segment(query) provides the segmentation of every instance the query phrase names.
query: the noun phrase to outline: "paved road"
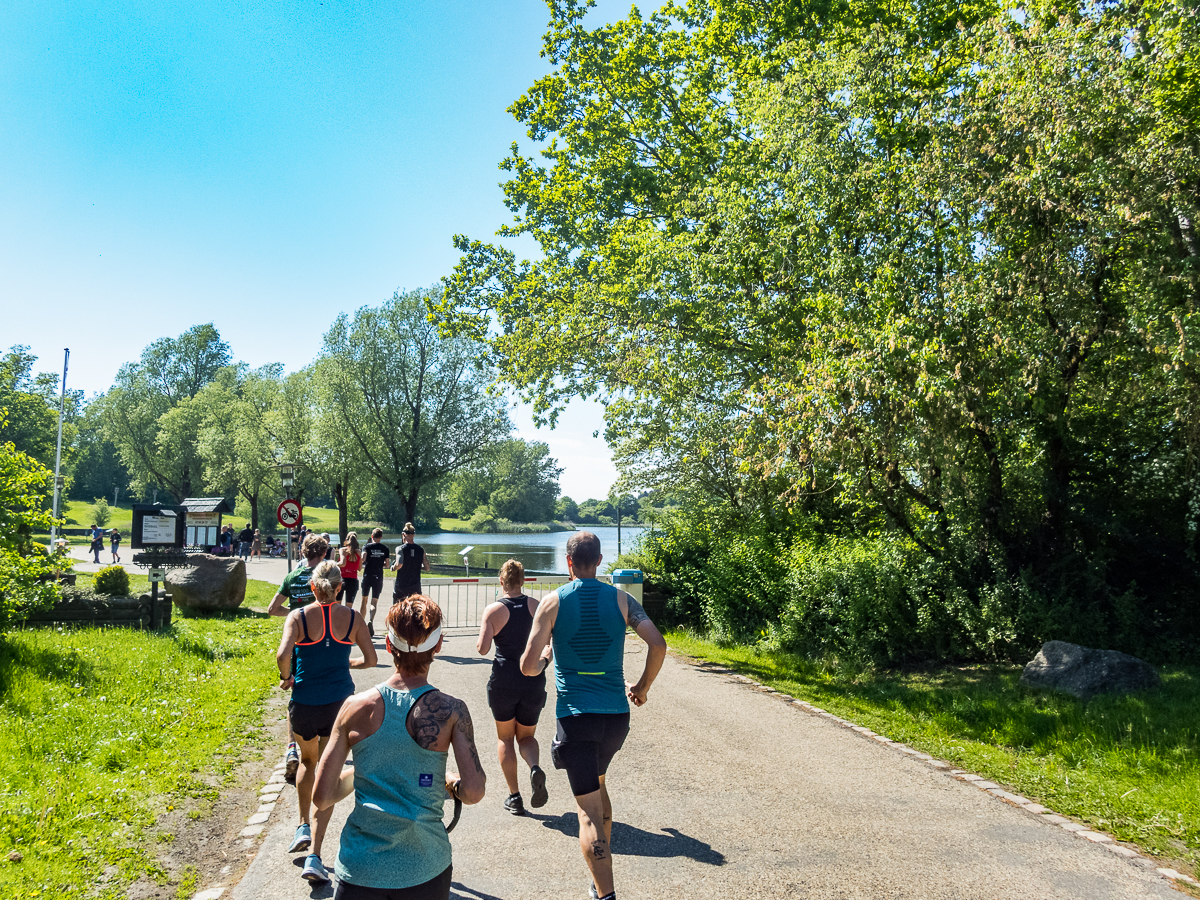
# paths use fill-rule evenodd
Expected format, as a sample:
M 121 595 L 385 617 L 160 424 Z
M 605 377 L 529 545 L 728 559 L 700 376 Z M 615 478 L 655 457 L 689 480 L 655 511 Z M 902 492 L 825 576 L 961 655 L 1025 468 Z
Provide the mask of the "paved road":
M 634 711 L 631 737 L 609 772 L 615 807 L 613 846 L 618 893 L 621 898 L 838 898 L 933 900 L 937 898 L 1079 898 L 1179 898 L 1162 878 L 956 779 L 730 677 L 670 656 L 646 706 Z M 449 636 L 444 655 L 434 662 L 431 681 L 467 701 L 475 716 L 480 749 L 488 774 L 488 795 L 480 805 L 466 808 L 454 836 L 454 899 L 586 898 L 587 882 L 577 843 L 577 824 L 564 775 L 548 767 L 550 803 L 536 815 L 515 819 L 499 807 L 506 792 L 496 759 L 484 691 L 489 665 L 474 654 L 472 635 Z M 313 889 L 298 877 L 302 857 L 285 853 L 296 823 L 294 789 L 282 793 L 257 856 L 240 883 L 225 893 L 236 900 L 280 900 L 332 896 L 332 888 Z M 336 812 L 324 856 L 331 870 L 347 801 Z M 640 671 L 643 645 L 632 637 L 627 646 L 627 671 Z M 354 674 L 362 687 L 383 679 L 386 667 Z M 545 718 L 539 736 L 546 756 L 553 719 Z

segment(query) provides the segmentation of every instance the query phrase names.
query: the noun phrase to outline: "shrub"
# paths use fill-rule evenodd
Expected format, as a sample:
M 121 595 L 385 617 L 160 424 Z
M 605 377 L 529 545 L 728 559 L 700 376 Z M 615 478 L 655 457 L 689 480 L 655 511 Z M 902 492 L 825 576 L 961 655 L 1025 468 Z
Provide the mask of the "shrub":
M 93 506 L 93 522 L 102 528 L 110 521 L 111 515 L 110 507 L 105 497 L 95 498 Z
M 94 587 L 97 593 L 113 596 L 128 596 L 130 585 L 128 574 L 121 565 L 111 565 L 99 570 L 94 577 Z
M 494 511 L 485 504 L 478 507 L 467 522 L 467 531 L 474 533 L 496 533 L 498 525 Z

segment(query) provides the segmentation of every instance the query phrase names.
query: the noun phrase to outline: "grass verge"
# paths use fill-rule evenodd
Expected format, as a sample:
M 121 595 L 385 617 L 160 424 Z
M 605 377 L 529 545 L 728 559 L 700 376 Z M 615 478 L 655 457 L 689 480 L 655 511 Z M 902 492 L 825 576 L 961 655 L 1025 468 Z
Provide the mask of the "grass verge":
M 804 699 L 884 735 L 1006 785 L 1060 813 L 1071 816 L 1156 855 L 1177 861 L 1194 873 L 1200 861 L 1200 670 L 1176 667 L 1164 669 L 1161 689 L 1129 697 L 1099 696 L 1086 704 L 1066 695 L 1037 694 L 1019 685 L 1020 666 L 992 665 L 915 672 L 838 670 L 789 653 L 728 645 L 683 632 L 667 633 L 668 645 L 682 654 L 723 664 L 791 696 Z
M 240 610 L 217 618 L 176 618 L 171 629 L 157 634 L 123 629 L 33 630 L 11 631 L 0 637 L 0 732 L 5 734 L 5 751 L 0 757 L 0 880 L 14 897 L 119 898 L 129 883 L 143 874 L 165 880 L 146 839 L 159 814 L 187 804 L 199 815 L 240 760 L 249 739 L 259 732 L 265 698 L 275 683 L 273 657 L 283 619 Z M 246 603 L 274 594 L 274 585 L 251 581 Z

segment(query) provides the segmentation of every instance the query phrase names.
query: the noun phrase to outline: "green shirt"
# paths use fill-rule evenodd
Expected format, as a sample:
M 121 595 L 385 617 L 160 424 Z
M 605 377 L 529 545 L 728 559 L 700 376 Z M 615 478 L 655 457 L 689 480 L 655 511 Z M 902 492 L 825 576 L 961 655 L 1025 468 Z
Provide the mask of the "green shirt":
M 288 598 L 290 609 L 298 609 L 314 601 L 314 593 L 310 583 L 313 569 L 301 565 L 288 574 L 279 588 L 277 593 Z

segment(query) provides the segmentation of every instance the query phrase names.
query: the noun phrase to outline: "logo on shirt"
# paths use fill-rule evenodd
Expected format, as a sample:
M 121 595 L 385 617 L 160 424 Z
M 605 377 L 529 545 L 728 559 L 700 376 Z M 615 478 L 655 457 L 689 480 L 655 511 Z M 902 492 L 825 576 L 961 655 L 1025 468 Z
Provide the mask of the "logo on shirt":
M 430 773 L 421 773 L 419 776 L 419 787 L 432 787 L 433 783 L 433 775 Z

